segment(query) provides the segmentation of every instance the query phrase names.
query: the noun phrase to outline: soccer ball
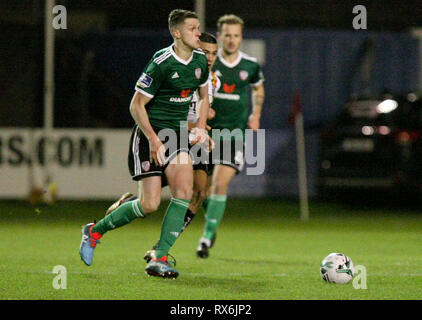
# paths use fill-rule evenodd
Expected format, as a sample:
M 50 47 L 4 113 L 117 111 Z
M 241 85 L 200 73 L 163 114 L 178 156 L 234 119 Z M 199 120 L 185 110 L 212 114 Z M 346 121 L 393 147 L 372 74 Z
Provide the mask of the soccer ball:
M 322 260 L 320 268 L 320 273 L 323 280 L 332 283 L 344 284 L 348 283 L 352 280 L 354 272 L 354 266 L 352 261 L 349 257 L 344 254 L 340 253 L 331 253 Z

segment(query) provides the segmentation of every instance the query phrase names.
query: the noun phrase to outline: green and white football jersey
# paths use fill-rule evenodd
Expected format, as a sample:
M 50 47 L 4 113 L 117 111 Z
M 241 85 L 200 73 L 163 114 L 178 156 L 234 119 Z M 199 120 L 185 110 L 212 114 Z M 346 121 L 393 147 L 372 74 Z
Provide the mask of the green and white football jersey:
M 155 53 L 143 72 L 136 84 L 135 90 L 153 99 L 146 106 L 147 113 L 152 126 L 161 129 L 169 128 L 175 130 L 180 130 L 180 121 L 186 121 L 191 101 L 194 93 L 198 88 L 208 84 L 209 71 L 205 54 L 200 50 L 193 50 L 191 57 L 186 61 L 177 56 L 172 45 Z
M 251 57 L 240 51 L 237 60 L 232 63 L 225 61 L 220 50 L 216 61 L 213 67 L 213 71 L 221 81 L 220 89 L 215 93 L 213 107 L 216 112 L 216 117 L 208 122 L 212 128 L 221 129 L 228 129 L 231 131 L 235 129 L 241 129 L 243 132 L 246 127 L 249 113 L 248 107 L 250 94 L 249 89 L 250 85 L 255 86 L 260 85 L 264 80 L 263 74 L 259 64 L 255 58 Z

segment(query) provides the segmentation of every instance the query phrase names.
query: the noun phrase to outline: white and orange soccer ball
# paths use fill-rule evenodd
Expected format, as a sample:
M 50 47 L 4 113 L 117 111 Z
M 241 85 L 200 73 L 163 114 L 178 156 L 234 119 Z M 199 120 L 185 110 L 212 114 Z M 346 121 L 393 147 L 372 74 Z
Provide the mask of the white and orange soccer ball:
M 331 283 L 344 284 L 349 283 L 353 279 L 354 271 L 354 266 L 353 262 L 349 257 L 342 253 L 331 253 L 322 260 L 320 268 L 320 273 L 323 280 Z

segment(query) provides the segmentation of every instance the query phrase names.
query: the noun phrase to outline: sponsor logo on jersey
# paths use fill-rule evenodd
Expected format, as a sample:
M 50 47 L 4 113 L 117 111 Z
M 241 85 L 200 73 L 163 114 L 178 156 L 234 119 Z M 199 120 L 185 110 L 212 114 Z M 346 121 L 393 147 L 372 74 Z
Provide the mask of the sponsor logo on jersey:
M 174 79 L 179 78 L 179 76 L 177 72 L 175 72 L 171 78 Z
M 150 169 L 150 162 L 148 161 L 143 161 L 141 164 L 142 169 L 146 172 L 148 172 Z
M 146 88 L 150 87 L 153 80 L 150 76 L 145 73 L 142 73 L 142 74 L 138 80 L 136 84 L 137 84 L 137 86 L 142 88 Z
M 223 85 L 223 91 L 226 93 L 233 93 L 235 91 L 236 85 L 236 84 L 229 85 L 225 83 Z
M 191 89 L 182 89 L 181 93 L 181 97 L 184 98 L 186 98 L 189 94 L 191 91 Z
M 176 102 L 181 103 L 188 102 L 192 100 L 192 96 L 189 96 L 191 89 L 182 89 L 181 94 L 180 92 L 180 97 L 172 97 L 168 100 L 171 102 Z
M 248 77 L 249 73 L 248 75 L 248 71 L 244 70 L 242 70 L 239 72 L 239 76 L 242 81 L 245 81 Z
M 240 95 L 236 94 L 232 94 L 220 93 L 216 92 L 214 98 L 229 100 L 236 101 L 240 100 Z
M 185 98 L 179 97 L 172 97 L 168 100 L 171 102 L 183 103 L 188 102 L 192 100 L 192 96 L 190 96 Z
M 196 68 L 195 71 L 195 77 L 198 79 L 200 79 L 202 72 L 203 71 L 199 68 Z

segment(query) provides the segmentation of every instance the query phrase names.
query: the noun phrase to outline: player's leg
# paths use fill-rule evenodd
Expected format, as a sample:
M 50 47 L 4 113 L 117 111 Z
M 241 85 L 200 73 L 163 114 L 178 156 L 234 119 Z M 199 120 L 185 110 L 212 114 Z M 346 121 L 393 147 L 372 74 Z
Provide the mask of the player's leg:
M 206 199 L 207 195 L 207 190 L 211 181 L 206 170 L 196 168 L 196 171 L 194 168 L 194 183 L 192 199 L 189 208 L 186 212 L 184 219 L 184 224 L 182 228 L 181 233 L 184 231 L 191 222 L 195 216 L 197 211 L 201 207 L 202 201 Z M 143 258 L 148 263 L 151 259 L 155 258 L 155 253 L 158 246 L 158 240 L 151 249 L 146 252 Z
M 162 168 L 149 162 L 150 157 L 149 146 L 149 142 L 139 127 L 135 126 L 131 136 L 128 160 L 129 170 L 133 180 L 138 181 L 138 198 L 128 193 L 122 196 L 113 210 L 108 210 L 109 214 L 96 225 L 93 230 L 102 234 L 114 227 L 119 227 L 131 221 L 137 217 L 142 217 L 156 211 L 160 203 L 161 199 Z
M 166 211 L 162 224 L 160 236 L 154 258 L 148 263 L 145 270 L 150 275 L 174 278 L 178 276 L 178 272 L 168 264 L 167 259 L 168 252 L 178 238 L 184 223 L 184 218 L 192 196 L 193 180 L 193 173 L 192 164 L 188 153 L 184 152 L 179 152 L 175 158 L 170 161 L 169 165 L 165 168 L 165 172 L 172 195 L 171 201 Z
M 129 145 L 129 170 L 134 180 L 138 181 L 143 180 L 137 184 L 143 186 L 143 191 L 140 196 L 139 200 L 137 199 L 123 203 L 97 223 L 90 223 L 84 226 L 82 230 L 82 238 L 80 248 L 80 254 L 81 258 L 85 264 L 91 265 L 95 248 L 101 237 L 107 232 L 113 229 L 126 225 L 136 218 L 140 217 L 144 217 L 148 214 L 154 212 L 157 208 L 160 202 L 161 180 L 162 168 L 149 164 L 149 145 L 148 141 L 139 128 L 135 127 L 133 130 Z
M 122 227 L 137 218 L 143 218 L 157 210 L 160 203 L 161 185 L 161 176 L 151 176 L 140 181 L 139 184 L 143 184 L 143 191 L 139 198 L 134 200 L 125 202 L 108 215 L 106 216 L 97 223 L 91 223 L 84 226 L 82 232 L 83 236 L 80 248 L 80 255 L 83 262 L 88 266 L 92 264 L 94 251 L 98 242 L 106 232 Z
M 208 179 L 208 175 L 206 171 L 202 169 L 194 170 L 194 175 L 193 192 L 191 202 L 185 216 L 184 223 L 182 230 L 182 232 L 184 231 L 194 218 L 202 203 L 207 197 Z
M 213 170 L 214 166 L 212 165 L 208 165 L 208 171 L 207 182 L 206 197 L 202 202 L 201 204 L 205 211 L 206 212 L 208 202 L 208 198 L 210 194 L 210 188 L 212 180 Z
M 105 217 L 92 227 L 92 232 L 97 232 L 102 236 L 108 231 L 121 227 L 129 223 L 136 218 L 142 218 L 156 211 L 161 201 L 161 176 L 151 176 L 143 179 L 138 182 L 139 190 L 139 196 L 137 200 L 127 201 L 114 210 L 114 211 Z
M 172 196 L 172 198 L 166 212 L 163 223 L 159 245 L 156 251 L 156 257 L 159 258 L 166 254 L 177 238 L 183 226 L 185 214 L 189 206 L 192 197 L 193 181 L 193 173 L 192 164 L 188 153 L 184 152 L 180 152 L 170 163 L 165 170 Z
M 194 171 L 194 183 L 192 199 L 189 208 L 186 212 L 184 219 L 184 224 L 182 228 L 181 233 L 184 231 L 191 222 L 195 216 L 201 205 L 203 201 L 207 199 L 208 190 L 211 182 L 211 178 L 206 171 L 198 169 Z M 158 240 L 151 249 L 146 252 L 143 258 L 148 263 L 151 259 L 155 258 L 155 253 L 158 246 Z
M 236 174 L 237 170 L 231 166 L 218 164 L 220 165 L 215 165 L 211 183 L 209 196 L 207 200 L 206 221 L 203 234 L 200 240 L 197 250 L 197 255 L 202 258 L 207 258 L 209 254 L 209 249 L 212 245 L 214 236 L 215 237 L 217 228 L 223 217 L 226 206 L 227 194 L 228 187 L 234 175 Z

